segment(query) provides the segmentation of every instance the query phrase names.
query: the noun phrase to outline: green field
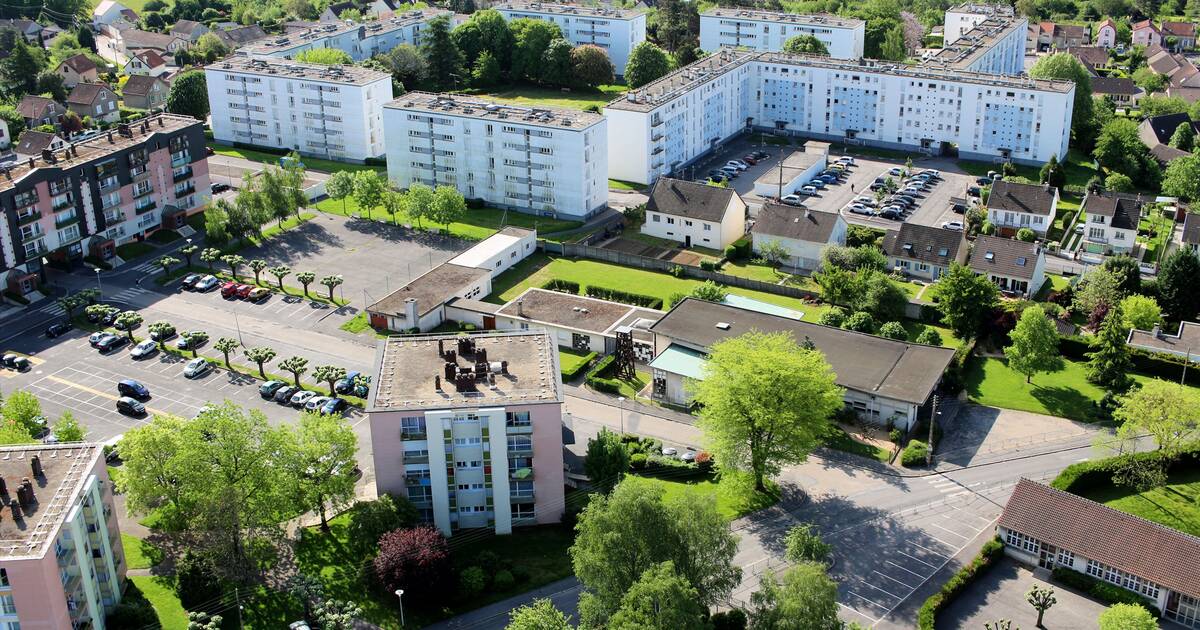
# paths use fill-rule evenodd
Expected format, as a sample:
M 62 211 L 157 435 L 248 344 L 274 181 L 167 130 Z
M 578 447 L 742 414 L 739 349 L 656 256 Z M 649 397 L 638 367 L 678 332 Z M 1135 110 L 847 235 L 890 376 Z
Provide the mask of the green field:
M 1143 492 L 1135 492 L 1119 486 L 1098 487 L 1085 495 L 1089 498 L 1113 508 L 1172 528 L 1194 536 L 1200 536 L 1200 470 L 1187 470 L 1170 475 L 1166 485 Z
M 278 166 L 281 156 L 261 151 L 231 146 L 211 142 L 207 145 L 218 155 L 238 157 L 252 161 Z M 362 170 L 375 170 L 382 173 L 386 172 L 386 168 L 381 166 L 374 166 L 329 160 L 306 156 L 302 156 L 301 161 L 308 170 L 329 173 L 341 170 L 357 171 Z
M 147 569 L 161 561 L 162 557 L 162 551 L 143 540 L 127 534 L 121 533 L 121 539 L 128 569 Z
M 542 233 L 563 231 L 580 227 L 583 222 L 542 217 L 511 211 L 506 213 L 502 210 L 491 208 L 474 209 L 468 208 L 461 222 L 452 222 L 449 227 L 450 235 L 469 240 L 482 240 L 495 233 L 505 226 L 513 226 L 538 230 L 540 238 Z M 351 197 L 344 200 L 326 199 L 318 203 L 316 207 L 319 211 L 343 216 L 367 218 L 367 214 L 360 211 L 358 204 Z M 373 208 L 370 214 L 370 219 L 382 222 L 416 225 L 408 216 L 399 213 L 393 217 L 379 208 Z M 420 227 L 429 231 L 446 227 L 424 221 Z
M 761 509 L 769 507 L 779 500 L 779 488 L 772 483 L 767 493 L 757 494 L 750 492 L 751 488 L 732 483 L 717 483 L 714 479 L 707 477 L 678 481 L 654 477 L 627 476 L 623 483 L 645 483 L 658 485 L 664 488 L 664 500 L 681 495 L 689 490 L 696 490 L 716 501 L 717 510 L 724 518 L 732 520 Z
M 610 189 L 634 191 L 644 190 L 647 186 L 637 183 L 613 179 L 608 179 L 608 185 Z
M 188 626 L 187 612 L 183 607 L 169 582 L 164 578 L 148 576 L 136 576 L 128 578 L 151 604 L 157 614 L 162 630 L 187 630 Z
M 573 373 L 580 368 L 580 365 L 596 356 L 596 353 L 588 352 L 583 352 L 559 346 L 558 350 L 559 354 L 560 371 L 565 375 Z
M 559 89 L 524 85 L 520 85 L 493 92 L 470 92 L 466 94 L 510 104 L 529 107 L 538 106 L 549 106 L 582 110 L 593 105 L 601 107 L 621 96 L 629 87 L 622 85 L 603 85 L 596 89 L 575 89 L 565 92 Z

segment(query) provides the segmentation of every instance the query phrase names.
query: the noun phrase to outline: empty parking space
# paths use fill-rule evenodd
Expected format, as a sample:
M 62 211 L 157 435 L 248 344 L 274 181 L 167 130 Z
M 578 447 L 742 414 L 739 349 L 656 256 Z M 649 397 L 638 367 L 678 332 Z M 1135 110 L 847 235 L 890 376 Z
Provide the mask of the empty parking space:
M 218 289 L 204 293 L 196 294 L 198 298 L 206 299 L 220 308 L 242 315 L 248 315 L 286 322 L 292 326 L 308 327 L 327 316 L 338 313 L 342 310 L 327 303 L 313 301 L 300 297 L 275 293 L 263 300 L 255 302 L 244 299 L 222 297 Z

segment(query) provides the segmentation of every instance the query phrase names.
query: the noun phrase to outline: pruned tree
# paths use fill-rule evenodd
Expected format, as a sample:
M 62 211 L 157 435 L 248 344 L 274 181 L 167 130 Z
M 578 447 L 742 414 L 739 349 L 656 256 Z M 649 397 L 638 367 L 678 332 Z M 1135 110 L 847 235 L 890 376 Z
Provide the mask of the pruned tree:
M 194 359 L 198 356 L 198 347 L 206 343 L 209 338 L 208 332 L 200 331 L 189 331 L 182 334 L 182 336 L 187 342 L 187 346 L 190 350 Z
M 202 261 L 206 263 L 210 272 L 215 272 L 215 263 L 220 260 L 221 260 L 222 254 L 221 250 L 214 248 L 206 248 L 201 252 L 200 257 Z
M 267 271 L 277 279 L 278 286 L 280 291 L 283 292 L 284 288 L 283 279 L 291 273 L 291 267 L 282 264 L 270 267 Z
M 355 172 L 348 170 L 335 170 L 326 182 L 326 194 L 330 199 L 342 201 L 343 207 L 343 215 L 347 215 L 346 203 L 346 199 L 351 197 L 355 191 Z
M 336 396 L 335 385 L 336 381 L 346 378 L 347 372 L 345 368 L 337 366 L 325 364 L 316 366 L 313 372 L 313 379 L 317 381 L 326 383 L 329 387 L 329 396 Z
M 200 250 L 199 246 L 192 244 L 184 246 L 179 251 L 185 258 L 187 268 L 192 266 L 192 257 Z
M 512 611 L 509 623 L 504 630 L 572 630 L 571 617 L 559 611 L 550 599 L 541 598 Z
M 215 342 L 214 347 L 218 351 L 222 352 L 227 369 L 233 370 L 229 357 L 230 353 L 235 351 L 241 344 L 235 339 L 225 337 L 221 337 Z
M 181 262 L 179 259 L 165 255 L 156 259 L 155 263 L 162 268 L 164 277 L 170 274 L 170 267 Z
M 320 280 L 320 284 L 326 287 L 329 292 L 329 301 L 336 304 L 336 301 L 334 297 L 334 292 L 335 288 L 342 284 L 344 280 L 343 276 L 339 275 L 329 275 L 324 277 Z
M 308 359 L 297 356 L 293 356 L 281 361 L 278 365 L 279 368 L 292 374 L 294 378 L 294 383 L 296 387 L 300 387 L 300 379 L 301 375 L 308 371 Z
M 261 284 L 260 279 L 262 272 L 267 269 L 269 265 L 265 260 L 259 259 L 254 259 L 249 261 L 248 265 L 254 274 L 255 280 L 255 284 L 257 285 Z
M 258 367 L 262 379 L 267 379 L 265 372 L 264 365 L 273 360 L 276 356 L 276 351 L 268 347 L 253 347 L 244 349 L 244 354 L 248 360 L 253 361 Z
M 683 577 L 677 573 L 671 559 L 648 568 L 622 597 L 619 607 L 606 626 L 612 630 L 627 630 L 700 628 L 705 625 L 708 610 L 700 601 L 696 589 Z
M 1045 612 L 1057 603 L 1053 587 L 1041 588 L 1035 582 L 1026 594 L 1026 600 L 1038 613 L 1036 624 L 1037 629 L 1043 627 L 1043 619 Z
M 114 327 L 124 331 L 131 342 L 134 341 L 133 331 L 144 322 L 143 316 L 136 312 L 131 310 L 120 313 L 113 321 Z
M 308 288 L 311 283 L 315 281 L 316 275 L 314 272 L 306 271 L 297 274 L 296 279 L 301 283 L 305 297 L 309 297 Z
M 148 330 L 157 341 L 160 349 L 165 349 L 166 340 L 175 335 L 176 328 L 168 322 L 164 321 L 158 321 L 148 325 Z
M 246 264 L 246 260 L 243 256 L 235 254 L 221 255 L 221 261 L 225 263 L 229 268 L 234 281 L 239 281 L 238 272 L 239 268 Z
M 785 555 L 790 562 L 814 562 L 823 564 L 827 563 L 832 552 L 832 545 L 823 541 L 815 530 L 815 526 L 811 523 L 801 523 L 791 528 L 787 533 L 784 540 L 786 549 Z

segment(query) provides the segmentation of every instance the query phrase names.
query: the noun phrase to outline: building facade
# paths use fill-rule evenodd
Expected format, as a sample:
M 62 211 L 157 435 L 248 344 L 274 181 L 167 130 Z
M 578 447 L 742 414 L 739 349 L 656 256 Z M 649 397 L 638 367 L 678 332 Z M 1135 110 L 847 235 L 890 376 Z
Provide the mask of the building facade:
M 1043 238 L 1055 220 L 1059 198 L 1059 189 L 1048 184 L 1027 184 L 1001 180 L 994 182 L 987 203 L 988 218 L 1000 236 L 1014 236 L 1022 229 L 1028 228 Z
M 1105 19 L 1097 29 L 1096 45 L 1106 49 L 1113 48 L 1117 45 L 1117 28 L 1115 23 L 1110 19 Z
M 341 160 L 361 161 L 384 154 L 383 106 L 393 95 L 390 74 L 357 66 L 329 66 L 276 59 L 233 56 L 205 68 L 214 139 L 220 142 L 233 142 L 294 149 L 302 154 Z
M 259 57 L 294 58 L 296 54 L 308 50 L 323 48 L 332 48 L 344 51 L 356 62 L 360 62 L 404 44 L 419 45 L 421 32 L 427 27 L 428 22 L 440 16 L 452 16 L 450 11 L 435 9 L 412 10 L 387 18 L 359 24 L 327 23 L 315 24 L 310 28 L 297 33 L 256 41 L 239 48 L 235 53 L 242 56 Z
M 0 173 L 0 284 L 22 295 L 36 289 L 44 258 L 73 265 L 87 255 L 104 260 L 114 257 L 115 246 L 141 239 L 162 227 L 179 228 L 188 215 L 201 212 L 211 195 L 202 122 L 186 116 L 160 114 L 125 123 L 99 136 L 16 163 Z
M 860 59 L 864 53 L 865 21 L 829 15 L 800 15 L 792 13 L 717 7 L 704 12 L 700 17 L 700 47 L 707 51 L 715 51 L 725 47 L 744 48 L 756 51 L 779 52 L 790 38 L 805 35 L 815 37 L 825 45 L 831 57 L 843 59 Z
M 1143 203 L 1141 196 L 1118 193 L 1097 193 L 1088 193 L 1084 200 L 1083 211 L 1087 217 L 1082 242 L 1083 249 L 1088 252 L 1109 255 L 1131 253 L 1136 245 L 1136 240 Z
M 967 30 L 956 30 L 954 42 L 947 41 L 939 51 L 924 58 L 921 65 L 927 67 L 987 74 L 1020 75 L 1024 72 L 1024 59 L 1029 22 L 1023 17 L 1018 17 L 1006 6 L 990 6 L 980 7 L 980 13 L 969 14 L 978 21 L 957 21 L 959 28 L 971 25 Z M 952 10 L 946 13 L 946 30 L 950 30 Z
M 646 208 L 646 219 L 640 229 L 641 233 L 654 237 L 678 242 L 686 248 L 696 246 L 722 250 L 745 234 L 747 214 L 747 206 L 734 189 L 695 182 L 664 177 L 659 179 L 652 190 Z
M 906 66 L 888 62 L 835 60 L 823 57 L 722 50 L 625 95 L 606 106 L 610 177 L 645 184 L 692 163 L 735 135 L 751 129 L 818 139 L 939 155 L 956 149 L 961 158 L 991 161 L 1002 160 L 1041 165 L 1053 155 L 1066 155 L 1070 132 L 1075 85 L 1071 82 L 985 74 L 937 66 Z
M 608 199 L 609 155 L 606 117 L 593 113 L 561 108 L 526 108 L 455 95 L 410 92 L 386 105 L 383 112 L 389 180 L 402 189 L 418 181 L 432 186 L 451 185 L 469 199 L 477 199 L 493 206 L 539 215 L 583 220 L 605 207 Z
M 0 628 L 89 628 L 100 630 L 106 629 L 106 614 L 113 611 L 121 599 L 126 566 L 118 523 L 113 508 L 113 493 L 100 444 L 73 444 L 49 446 L 35 445 L 12 446 L 0 448 L 0 476 L 13 500 L 4 506 L 0 534 L 4 544 L 0 551 Z
M 761 254 L 766 244 L 772 242 L 782 246 L 788 254 L 781 264 L 786 267 L 810 272 L 818 268 L 824 248 L 835 245 L 845 245 L 849 226 L 839 212 L 827 212 L 772 203 L 765 203 L 759 212 L 752 229 L 753 235 L 752 247 L 754 252 Z
M 405 496 L 416 505 L 423 518 L 448 536 L 464 529 L 490 529 L 499 534 L 509 534 L 515 526 L 558 523 L 564 513 L 563 422 L 563 396 L 556 343 L 542 330 L 462 336 L 446 335 L 392 337 L 380 342 L 377 352 L 375 385 L 368 410 L 378 493 Z
M 1032 297 L 1040 290 L 1045 281 L 1045 253 L 1040 244 L 995 236 L 979 235 L 972 246 L 969 264 L 970 269 L 978 275 L 984 275 L 1003 292 L 1022 297 Z
M 559 26 L 565 39 L 574 45 L 593 45 L 603 48 L 608 54 L 617 75 L 622 76 L 633 48 L 646 40 L 646 8 L 625 9 L 616 7 L 590 6 L 552 2 L 533 2 L 509 1 L 491 7 L 501 13 L 506 20 L 525 18 L 553 22 Z

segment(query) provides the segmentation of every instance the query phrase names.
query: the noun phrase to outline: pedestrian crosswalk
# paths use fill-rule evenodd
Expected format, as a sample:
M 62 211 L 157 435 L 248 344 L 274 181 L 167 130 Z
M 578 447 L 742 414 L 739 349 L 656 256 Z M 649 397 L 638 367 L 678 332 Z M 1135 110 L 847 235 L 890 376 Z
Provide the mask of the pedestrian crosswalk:
M 139 287 L 131 287 L 110 295 L 106 293 L 101 300 L 105 302 L 111 301 L 128 303 L 138 296 L 150 293 L 150 290 Z M 37 309 L 36 312 L 45 314 L 51 317 L 57 317 L 66 315 L 65 309 L 55 300 L 53 300 Z
M 149 273 L 161 270 L 161 266 L 152 261 L 153 262 L 147 262 L 136 266 L 131 269 L 136 272 L 145 273 Z
M 138 296 L 145 294 L 150 293 L 149 289 L 144 289 L 140 287 L 130 287 L 114 294 L 110 297 L 105 295 L 105 299 L 110 299 L 114 301 L 127 302 Z
M 65 315 L 65 309 L 55 301 L 51 301 L 46 305 L 38 309 L 37 312 L 46 314 L 55 317 Z

